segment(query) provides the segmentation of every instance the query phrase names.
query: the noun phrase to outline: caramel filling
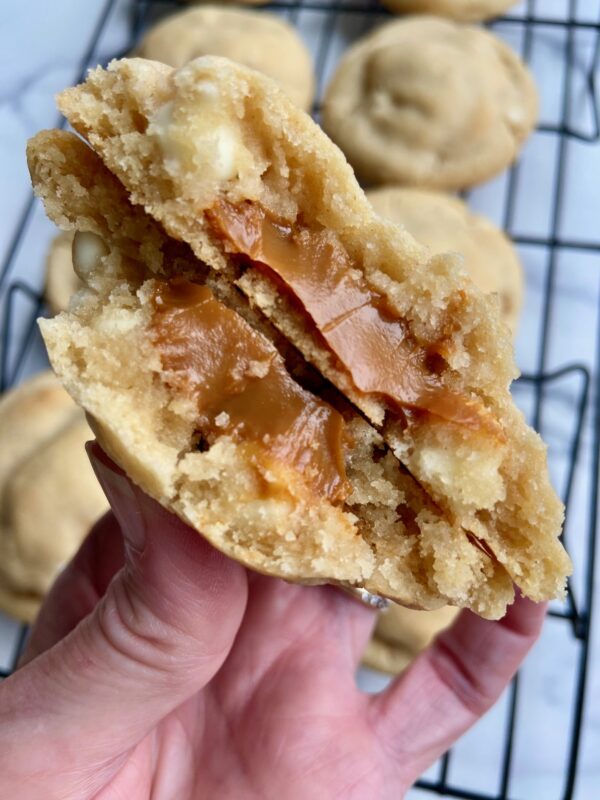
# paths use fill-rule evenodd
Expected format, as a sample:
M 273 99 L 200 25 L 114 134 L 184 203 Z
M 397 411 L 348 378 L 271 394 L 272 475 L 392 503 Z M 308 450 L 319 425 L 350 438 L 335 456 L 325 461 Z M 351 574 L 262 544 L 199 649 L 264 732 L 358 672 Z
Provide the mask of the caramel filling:
M 445 387 L 441 376 L 428 367 L 428 351 L 411 339 L 402 321 L 397 318 L 384 297 L 371 290 L 363 276 L 353 265 L 343 246 L 324 231 L 315 231 L 276 222 L 259 205 L 248 203 L 236 206 L 221 201 L 208 212 L 208 218 L 233 251 L 248 256 L 260 269 L 266 268 L 278 278 L 299 302 L 317 327 L 325 341 L 348 373 L 356 389 L 363 393 L 383 396 L 398 410 L 409 409 L 429 412 L 443 419 L 477 430 L 483 427 L 499 430 L 497 424 L 483 404 Z
M 343 455 L 344 421 L 337 411 L 302 388 L 290 377 L 279 354 L 237 314 L 216 300 L 209 288 L 180 279 L 158 284 L 154 295 L 153 340 L 159 351 L 169 386 L 195 399 L 198 410 L 198 430 L 208 442 L 223 434 L 250 445 L 255 458 L 265 470 L 273 463 L 293 468 L 313 492 L 334 502 L 342 502 L 350 490 L 345 475 Z

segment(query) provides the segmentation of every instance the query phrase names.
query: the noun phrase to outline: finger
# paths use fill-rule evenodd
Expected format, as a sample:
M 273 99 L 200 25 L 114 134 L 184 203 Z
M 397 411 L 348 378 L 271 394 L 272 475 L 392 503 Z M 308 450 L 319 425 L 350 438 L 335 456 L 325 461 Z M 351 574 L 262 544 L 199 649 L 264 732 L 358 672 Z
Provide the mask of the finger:
M 202 688 L 222 664 L 240 624 L 246 601 L 246 570 L 222 555 L 198 535 L 131 484 L 95 446 L 90 458 L 123 532 L 125 543 L 125 565 L 114 577 L 98 606 L 67 637 L 0 684 L 0 748 L 9 774 L 2 776 L 17 787 L 24 774 L 31 785 L 39 782 L 41 798 L 54 796 L 47 788 L 56 764 L 64 763 L 65 752 L 69 757 L 69 772 L 60 776 L 64 796 L 70 796 L 65 783 L 86 780 L 86 770 L 94 775 L 140 741 L 167 714 Z
M 414 661 L 410 668 L 384 692 L 372 698 L 370 707 L 377 732 L 397 768 L 406 773 L 407 787 L 429 766 L 452 745 L 457 738 L 483 715 L 499 697 L 539 635 L 547 606 L 533 603 L 525 598 L 518 598 L 503 619 L 497 622 L 486 621 L 467 611 L 463 612 L 452 627 L 440 635 L 438 639 Z
M 288 672 L 292 665 L 309 675 L 313 689 L 319 676 L 335 672 L 335 681 L 353 681 L 356 667 L 375 623 L 376 615 L 372 608 L 368 608 L 333 586 L 303 586 L 252 573 L 249 577 L 249 597 L 243 624 L 236 639 L 225 668 L 218 676 L 218 680 L 227 683 L 227 691 L 223 693 L 228 710 L 233 711 L 242 704 L 276 663 L 286 661 Z M 244 682 L 239 681 L 240 670 L 244 675 Z
M 270 657 L 293 646 L 316 650 L 325 646 L 327 662 L 333 661 L 337 668 L 353 672 L 359 661 L 376 622 L 376 614 L 373 608 L 362 603 L 336 587 L 328 585 L 316 586 L 293 585 L 263 576 L 256 576 L 251 579 L 248 604 L 243 628 L 236 642 L 236 649 L 251 649 L 255 653 L 264 652 Z M 259 633 L 265 628 L 273 633 L 268 639 Z
M 45 600 L 30 633 L 27 644 L 18 666 L 23 666 L 66 636 L 72 629 L 94 609 L 116 573 L 123 567 L 124 561 L 123 537 L 114 515 L 110 511 L 96 523 L 73 558 L 57 578 Z

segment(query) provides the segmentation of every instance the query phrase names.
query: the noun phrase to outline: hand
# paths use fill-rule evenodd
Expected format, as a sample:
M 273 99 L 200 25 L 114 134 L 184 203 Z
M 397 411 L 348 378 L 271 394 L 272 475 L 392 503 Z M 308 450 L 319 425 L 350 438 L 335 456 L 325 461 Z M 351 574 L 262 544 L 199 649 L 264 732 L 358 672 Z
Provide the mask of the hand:
M 388 690 L 374 697 L 358 692 L 353 675 L 374 623 L 374 613 L 334 587 L 303 587 L 246 572 L 132 485 L 94 444 L 89 455 L 113 509 L 92 531 L 75 558 L 60 576 L 44 604 L 18 671 L 0 685 L 0 796 L 31 800 L 94 798 L 98 800 L 186 799 L 255 800 L 310 798 L 372 799 L 401 797 L 417 777 L 493 704 L 538 636 L 545 609 L 520 598 L 501 622 L 489 623 L 466 611 Z

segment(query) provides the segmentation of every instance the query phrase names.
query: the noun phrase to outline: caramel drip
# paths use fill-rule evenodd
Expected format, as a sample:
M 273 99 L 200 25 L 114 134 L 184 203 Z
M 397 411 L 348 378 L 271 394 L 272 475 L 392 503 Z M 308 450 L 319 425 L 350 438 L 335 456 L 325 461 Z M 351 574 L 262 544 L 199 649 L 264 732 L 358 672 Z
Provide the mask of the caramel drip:
M 271 461 L 294 469 L 312 491 L 334 502 L 342 502 L 349 490 L 345 474 L 343 454 L 344 422 L 339 412 L 300 387 L 289 375 L 278 352 L 237 314 L 216 300 L 209 288 L 180 279 L 159 283 L 154 295 L 153 340 L 160 353 L 168 384 L 197 402 L 199 431 L 208 441 L 226 433 L 236 441 L 251 443 L 265 469 Z
M 260 268 L 267 268 L 281 280 L 314 322 L 328 345 L 348 372 L 355 387 L 362 393 L 383 396 L 398 409 L 426 411 L 441 418 L 476 430 L 485 427 L 499 433 L 498 423 L 480 401 L 471 399 L 444 386 L 442 377 L 427 368 L 427 350 L 411 340 L 401 320 L 395 318 L 385 299 L 370 289 L 361 273 L 353 268 L 349 257 L 342 245 L 324 231 L 314 231 L 277 223 L 259 205 L 248 203 L 237 206 L 220 202 L 208 212 L 209 218 L 234 251 L 247 256 Z

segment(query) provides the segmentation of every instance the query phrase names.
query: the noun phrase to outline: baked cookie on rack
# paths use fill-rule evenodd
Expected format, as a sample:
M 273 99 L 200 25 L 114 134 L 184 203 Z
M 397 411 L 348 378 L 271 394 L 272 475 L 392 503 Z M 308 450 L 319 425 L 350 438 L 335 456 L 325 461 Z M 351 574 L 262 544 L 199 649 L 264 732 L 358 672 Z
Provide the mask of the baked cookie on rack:
M 174 67 L 180 67 L 194 58 L 204 55 L 224 56 L 261 72 L 276 80 L 295 104 L 306 110 L 310 109 L 315 91 L 315 81 L 311 57 L 306 46 L 292 26 L 281 18 L 268 13 L 212 6 L 190 9 L 170 16 L 152 28 L 145 36 L 136 51 L 136 55 L 159 61 Z
M 325 93 L 322 117 L 323 128 L 342 149 L 361 180 L 367 184 L 401 184 L 424 188 L 459 190 L 485 181 L 511 164 L 534 126 L 537 115 L 537 95 L 532 76 L 517 55 L 500 39 L 481 29 L 430 16 L 414 16 L 385 24 L 351 46 L 343 57 Z
M 368 191 L 367 197 L 378 214 L 402 226 L 419 241 L 429 247 L 432 253 L 457 252 L 464 258 L 464 266 L 470 277 L 483 292 L 498 294 L 502 315 L 514 334 L 517 327 L 523 296 L 523 271 L 515 249 L 504 233 L 485 217 L 470 210 L 466 203 L 456 197 L 439 192 L 397 187 L 384 187 Z
M 59 571 L 74 554 L 92 525 L 109 507 L 88 461 L 83 444 L 93 437 L 81 409 L 77 407 L 52 372 L 46 371 L 30 379 L 0 398 L 0 489 L 2 496 L 2 512 L 0 524 L 0 609 L 26 622 L 32 621 L 46 593 Z
M 517 0 L 382 0 L 382 4 L 393 12 L 401 14 L 430 14 L 441 17 L 446 17 L 461 22 L 476 22 L 486 20 L 498 16 L 515 4 Z
M 501 322 L 497 300 L 481 294 L 449 255 L 432 256 L 408 234 L 375 214 L 339 149 L 270 79 L 225 59 L 206 56 L 176 71 L 156 62 L 126 59 L 90 73 L 85 83 L 61 94 L 58 105 L 82 138 L 62 131 L 41 132 L 27 146 L 33 185 L 55 222 L 99 239 L 98 257 L 79 273 L 88 288 L 64 315 L 40 322 L 52 363 L 70 393 L 87 411 L 100 444 L 139 486 L 201 533 L 218 549 L 258 571 L 305 583 L 330 582 L 364 589 L 414 607 L 461 606 L 491 619 L 502 615 L 514 596 L 513 582 L 534 600 L 562 595 L 571 564 L 559 540 L 563 509 L 549 482 L 544 445 L 514 405 L 507 387 L 516 373 L 508 328 Z
M 376 628 L 363 656 L 363 664 L 374 669 L 394 675 L 400 674 L 422 650 L 426 648 L 440 632 L 450 626 L 456 617 L 458 609 L 450 607 L 445 607 L 431 611 L 414 610 L 393 604 L 386 611 L 379 614 Z

